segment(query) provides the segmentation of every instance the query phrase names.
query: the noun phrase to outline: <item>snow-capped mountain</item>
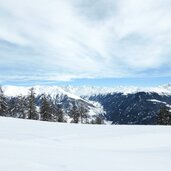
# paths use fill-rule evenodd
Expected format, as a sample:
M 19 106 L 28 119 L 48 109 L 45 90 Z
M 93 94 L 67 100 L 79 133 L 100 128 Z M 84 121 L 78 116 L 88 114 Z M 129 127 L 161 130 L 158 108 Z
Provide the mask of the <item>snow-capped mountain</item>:
M 63 86 L 62 89 L 73 94 L 75 94 L 79 96 L 92 96 L 101 94 L 101 95 L 117 93 L 121 93 L 125 95 L 138 93 L 139 92 L 145 92 L 147 93 L 154 92 L 161 95 L 171 95 L 171 84 L 166 84 L 168 85 L 164 85 L 156 87 L 142 87 L 128 86 L 110 87 L 104 87 L 86 86 L 74 86 L 76 87 L 68 86 Z
M 105 116 L 106 120 L 111 121 L 118 124 L 154 124 L 159 110 L 162 106 L 166 106 L 171 107 L 171 84 L 161 86 L 145 88 L 141 87 L 115 87 L 111 88 L 107 87 L 77 86 L 73 87 L 74 86 L 34 86 L 35 93 L 38 99 L 44 93 L 50 96 L 55 99 L 58 99 L 58 103 L 61 103 L 66 111 L 71 108 L 73 104 L 84 105 L 89 112 L 89 115 L 93 116 L 101 114 Z M 13 97 L 20 95 L 27 95 L 29 90 L 32 87 L 8 86 L 4 86 L 3 89 L 6 96 Z
M 39 104 L 39 100 L 43 94 L 50 95 L 53 100 L 54 100 L 56 104 L 61 104 L 61 105 L 63 109 L 66 113 L 73 107 L 73 105 L 79 106 L 83 106 L 87 109 L 90 116 L 92 117 L 98 115 L 103 115 L 105 112 L 102 105 L 96 101 L 92 101 L 85 98 L 85 99 L 78 96 L 68 91 L 68 93 L 64 88 L 57 86 L 33 86 L 37 101 Z M 2 88 L 4 92 L 5 96 L 9 97 L 26 96 L 27 96 L 31 87 L 13 86 L 4 86 Z
M 57 95 L 65 95 L 71 98 L 76 99 L 81 99 L 80 97 L 70 93 L 66 91 L 60 87 L 56 86 L 33 86 L 35 92 L 37 96 L 45 93 L 46 94 L 50 95 L 51 97 L 55 97 Z M 14 86 L 4 86 L 3 88 L 5 95 L 9 96 L 13 96 L 13 97 L 21 95 L 27 95 L 29 91 L 29 89 L 32 87 L 28 87 Z
M 35 89 L 35 93 L 38 95 L 45 93 L 51 95 L 52 97 L 58 95 L 56 94 L 62 95 L 66 95 L 71 98 L 76 99 L 81 99 L 82 96 L 92 96 L 101 94 L 101 95 L 117 93 L 121 93 L 125 95 L 138 93 L 139 92 L 143 92 L 150 93 L 154 92 L 160 95 L 171 95 L 171 84 L 169 84 L 165 85 L 156 87 L 141 87 L 129 86 L 109 87 L 105 87 L 85 86 L 40 86 L 38 85 L 33 87 Z M 27 95 L 29 90 L 32 87 L 17 86 L 3 86 L 3 89 L 6 95 L 9 96 Z

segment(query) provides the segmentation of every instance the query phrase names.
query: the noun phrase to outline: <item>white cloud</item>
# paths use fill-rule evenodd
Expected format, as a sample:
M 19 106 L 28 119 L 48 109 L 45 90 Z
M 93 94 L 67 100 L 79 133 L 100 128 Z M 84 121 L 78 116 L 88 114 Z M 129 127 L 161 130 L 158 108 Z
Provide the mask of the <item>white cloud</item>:
M 47 80 L 69 80 L 73 78 L 89 78 L 112 77 L 119 77 L 148 76 L 148 70 L 154 70 L 154 75 L 159 70 L 165 66 L 166 68 L 162 75 L 168 75 L 171 67 L 171 52 L 170 48 L 171 42 L 171 24 L 170 20 L 171 16 L 171 2 L 168 0 L 114 0 L 89 0 L 85 1 L 81 0 L 13 0 L 1 0 L 0 3 L 0 52 L 1 59 L 0 62 L 1 72 L 4 73 L 3 77 L 10 79 L 14 78 L 23 79 L 21 78 L 36 80 L 42 79 Z

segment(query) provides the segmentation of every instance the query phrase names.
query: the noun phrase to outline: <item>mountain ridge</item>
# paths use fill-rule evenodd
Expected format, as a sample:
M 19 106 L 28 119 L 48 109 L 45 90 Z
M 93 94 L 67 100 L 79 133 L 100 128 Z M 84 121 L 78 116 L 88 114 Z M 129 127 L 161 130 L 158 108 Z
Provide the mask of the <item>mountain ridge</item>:
M 155 121 L 161 107 L 166 106 L 171 108 L 171 84 L 161 86 L 155 87 L 149 87 L 142 88 L 129 86 L 129 87 L 122 86 L 118 87 L 104 87 L 82 86 L 83 87 L 75 86 L 33 86 L 35 93 L 37 97 L 41 97 L 42 93 L 43 94 L 51 95 L 50 96 L 55 99 L 58 95 L 58 103 L 60 102 L 63 106 L 63 108 L 66 112 L 69 108 L 70 110 L 74 104 L 80 105 L 84 105 L 89 112 L 89 115 L 92 116 L 103 115 L 106 121 L 110 121 L 114 124 L 155 124 Z M 5 96 L 13 97 L 21 95 L 27 95 L 31 87 L 11 86 L 4 86 L 3 88 Z
M 106 94 L 119 93 L 123 93 L 124 95 L 133 94 L 140 92 L 153 93 L 157 93 L 161 95 L 171 95 L 171 84 L 167 84 L 163 85 L 154 87 L 143 87 L 129 86 L 109 87 L 88 86 L 44 86 L 40 85 L 32 86 L 12 86 L 10 85 L 2 86 L 5 94 L 8 96 L 27 95 L 30 88 L 32 87 L 35 89 L 35 93 L 37 94 L 41 94 L 44 93 L 52 95 L 52 96 L 57 94 L 65 94 L 72 98 L 76 99 L 80 99 L 81 97 L 79 96 L 91 96 L 101 94 L 105 95 Z

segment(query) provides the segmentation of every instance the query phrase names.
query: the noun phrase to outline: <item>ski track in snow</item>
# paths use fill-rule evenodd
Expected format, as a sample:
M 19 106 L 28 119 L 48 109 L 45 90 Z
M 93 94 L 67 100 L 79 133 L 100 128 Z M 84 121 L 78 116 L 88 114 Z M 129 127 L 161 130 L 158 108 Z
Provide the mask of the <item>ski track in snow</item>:
M 167 126 L 125 126 L 103 125 L 89 125 L 57 123 L 52 123 L 9 118 L 0 117 L 0 170 L 3 171 L 79 171 L 108 171 L 106 170 L 115 171 L 170 171 L 171 145 L 171 127 Z

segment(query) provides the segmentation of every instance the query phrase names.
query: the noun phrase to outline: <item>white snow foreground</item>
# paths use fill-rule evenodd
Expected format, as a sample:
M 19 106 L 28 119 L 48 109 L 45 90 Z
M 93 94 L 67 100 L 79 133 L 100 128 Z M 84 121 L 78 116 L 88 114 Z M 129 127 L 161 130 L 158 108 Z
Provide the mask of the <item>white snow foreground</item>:
M 17 119 L 0 117 L 0 170 L 3 171 L 170 171 L 171 147 L 171 127 L 157 126 L 130 126 L 92 125 L 68 124 L 52 123 L 36 121 Z

